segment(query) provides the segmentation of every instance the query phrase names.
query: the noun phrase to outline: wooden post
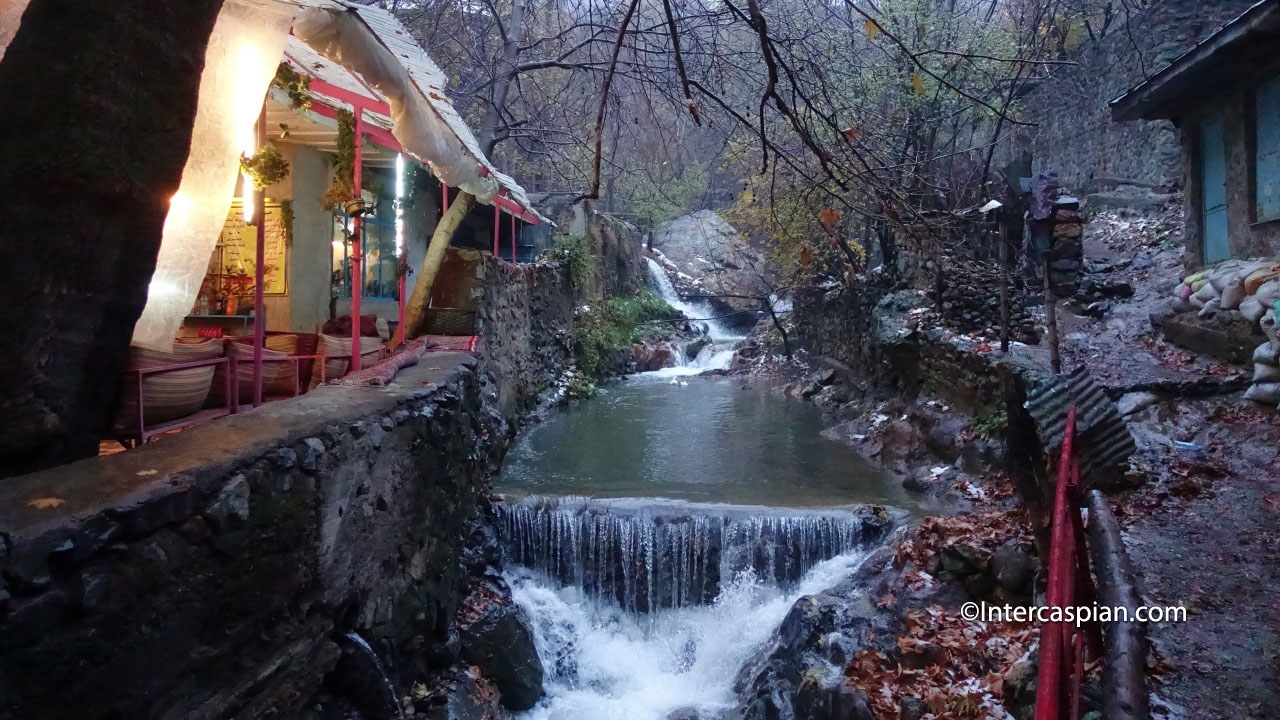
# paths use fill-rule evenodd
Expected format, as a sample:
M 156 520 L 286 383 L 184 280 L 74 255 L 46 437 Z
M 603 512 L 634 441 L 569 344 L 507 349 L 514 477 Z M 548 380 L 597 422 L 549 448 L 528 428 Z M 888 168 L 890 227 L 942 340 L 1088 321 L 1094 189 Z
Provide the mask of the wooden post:
M 255 189 L 252 200 L 254 204 L 254 217 L 256 224 L 254 312 L 253 383 L 253 407 L 259 407 L 263 401 L 263 361 L 266 319 L 265 315 L 264 284 L 265 249 L 265 189 L 259 190 Z M 256 147 L 261 148 L 266 146 L 266 119 L 265 100 L 255 127 L 256 137 Z
M 1010 349 L 1010 315 L 1008 291 L 1009 280 L 1008 261 L 1008 247 L 1007 228 L 1004 223 L 999 222 L 996 232 L 998 247 L 998 257 L 1000 269 L 1000 279 L 999 296 L 1001 327 L 1001 349 L 1003 353 L 1008 353 Z
M 1046 251 L 1043 264 L 1044 280 L 1044 298 L 1048 341 L 1050 353 L 1051 370 L 1056 375 L 1061 373 L 1061 362 L 1058 339 L 1058 329 L 1056 321 L 1056 299 L 1053 291 L 1050 271 L 1051 267 L 1050 253 Z

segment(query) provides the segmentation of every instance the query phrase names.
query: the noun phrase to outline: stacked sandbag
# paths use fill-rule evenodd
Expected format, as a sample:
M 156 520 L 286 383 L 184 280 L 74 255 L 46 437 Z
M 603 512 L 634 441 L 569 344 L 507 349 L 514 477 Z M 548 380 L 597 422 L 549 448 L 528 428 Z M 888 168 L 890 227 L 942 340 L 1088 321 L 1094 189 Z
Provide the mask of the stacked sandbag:
M 1210 318 L 1220 311 L 1237 310 L 1252 323 L 1257 323 L 1269 305 L 1280 293 L 1280 263 L 1270 261 L 1229 259 L 1211 267 L 1186 276 L 1175 290 L 1172 305 L 1175 312 L 1197 311 L 1199 317 Z
M 1267 341 L 1257 347 L 1253 355 L 1254 369 L 1253 383 L 1245 394 L 1244 398 L 1271 405 L 1280 405 L 1280 336 L 1277 332 L 1277 316 L 1280 312 L 1280 299 L 1275 299 L 1260 319 L 1260 325 Z

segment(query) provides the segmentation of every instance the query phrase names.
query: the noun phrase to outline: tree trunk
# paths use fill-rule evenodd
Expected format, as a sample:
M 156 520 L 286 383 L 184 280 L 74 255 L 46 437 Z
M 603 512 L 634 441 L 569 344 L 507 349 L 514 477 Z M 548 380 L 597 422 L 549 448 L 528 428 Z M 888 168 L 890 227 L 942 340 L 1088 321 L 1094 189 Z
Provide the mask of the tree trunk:
M 0 293 L 0 478 L 95 454 L 118 390 L 133 328 L 145 303 L 170 199 L 178 187 L 190 143 L 206 46 L 223 0 L 132 0 L 128 2 L 82 3 L 69 0 L 32 0 L 0 65 L 0 98 L 10 98 L 0 117 L 0 192 L 6 215 L 0 226 L 0 264 L 6 274 Z
M 466 215 L 476 204 L 475 196 L 461 191 L 441 219 L 433 233 L 421 268 L 417 275 L 412 293 L 406 304 L 405 313 L 406 340 L 422 333 L 432 287 L 453 237 Z
M 1148 650 L 1145 624 L 1135 621 L 1129 622 L 1112 621 L 1104 626 L 1103 701 L 1104 716 L 1109 720 L 1148 720 L 1149 711 L 1145 672 Z M 1138 587 L 1138 576 L 1125 549 L 1121 532 L 1104 496 L 1096 488 L 1086 494 L 1089 517 L 1088 549 L 1098 578 L 1100 605 L 1108 607 L 1125 607 L 1132 619 L 1142 602 L 1142 595 Z
M 513 0 L 512 10 L 507 22 L 502 51 L 502 59 L 494 85 L 493 94 L 482 123 L 479 142 L 482 151 L 486 156 L 490 156 L 497 141 L 498 130 L 501 123 L 501 111 L 505 105 L 511 84 L 517 72 L 517 62 L 523 37 L 524 0 Z

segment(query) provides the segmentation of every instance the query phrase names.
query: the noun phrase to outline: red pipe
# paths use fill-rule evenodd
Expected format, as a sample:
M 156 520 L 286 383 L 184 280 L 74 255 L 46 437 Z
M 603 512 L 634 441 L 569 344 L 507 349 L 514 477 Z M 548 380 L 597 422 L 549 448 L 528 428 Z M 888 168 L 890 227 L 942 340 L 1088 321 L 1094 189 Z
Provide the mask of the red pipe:
M 442 196 L 442 208 L 441 212 L 442 216 L 448 210 L 449 204 L 449 187 L 442 182 L 441 184 Z
M 352 227 L 352 287 L 350 313 L 352 321 L 351 340 L 351 358 L 349 366 L 349 373 L 361 370 L 360 341 L 360 310 L 363 281 L 361 232 L 362 228 L 362 213 L 353 218 Z M 356 200 L 361 197 L 362 177 L 362 155 L 363 109 L 357 105 L 354 109 L 355 117 L 353 178 L 353 188 Z
M 1046 605 L 1050 607 L 1064 607 L 1070 602 L 1069 593 L 1072 565 L 1067 498 L 1074 457 L 1074 442 L 1076 410 L 1072 405 L 1067 415 L 1059 464 L 1051 531 L 1050 557 Z M 1040 661 L 1036 697 L 1035 720 L 1059 720 L 1062 700 L 1061 691 L 1064 670 L 1063 663 L 1067 626 L 1061 622 L 1046 622 L 1042 627 L 1039 653 Z
M 265 239 L 265 190 L 254 190 L 252 201 L 254 205 L 254 217 L 256 226 L 254 312 L 255 316 L 254 331 L 253 366 L 253 407 L 259 407 L 263 401 L 263 360 L 266 317 L 264 293 Z M 265 100 L 256 124 L 256 147 L 261 148 L 266 146 L 266 109 Z M 246 191 L 250 188 L 242 188 Z

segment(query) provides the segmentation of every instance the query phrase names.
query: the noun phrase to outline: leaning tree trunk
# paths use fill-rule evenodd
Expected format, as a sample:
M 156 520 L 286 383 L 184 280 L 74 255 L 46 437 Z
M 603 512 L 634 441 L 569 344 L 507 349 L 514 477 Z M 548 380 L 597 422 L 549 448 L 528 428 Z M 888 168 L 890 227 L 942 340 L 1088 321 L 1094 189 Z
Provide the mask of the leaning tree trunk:
M 417 336 L 422 333 L 431 290 L 448 248 L 456 231 L 467 214 L 476 204 L 475 196 L 461 191 L 443 216 L 433 232 L 422 267 L 417 276 L 412 293 L 406 304 L 405 313 L 406 339 Z
M 0 188 L 5 217 L 0 224 L 0 265 L 6 274 L 0 290 L 0 478 L 94 454 L 120 383 L 132 330 L 144 306 L 171 195 L 177 190 L 191 139 L 204 51 L 223 0 L 141 0 L 89 3 L 67 0 L 32 0 L 0 65 L 0 98 L 8 98 L 0 115 Z

